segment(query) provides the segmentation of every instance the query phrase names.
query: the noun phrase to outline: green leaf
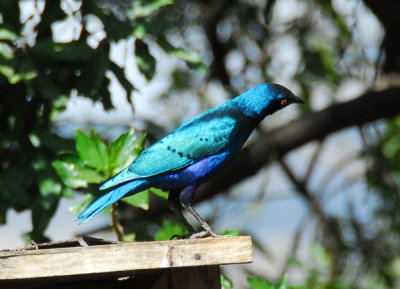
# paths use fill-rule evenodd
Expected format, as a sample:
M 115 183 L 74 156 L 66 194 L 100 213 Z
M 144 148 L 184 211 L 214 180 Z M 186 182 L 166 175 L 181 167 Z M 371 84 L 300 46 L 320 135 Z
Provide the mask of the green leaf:
M 219 235 L 226 235 L 235 236 L 239 236 L 239 230 L 233 229 L 231 230 L 226 230 L 219 233 Z
M 36 134 L 32 133 L 31 132 L 28 137 L 30 141 L 33 146 L 33 147 L 37 148 L 40 147 L 41 143 L 40 139 Z
M 136 239 L 136 234 L 134 233 L 129 233 L 131 234 L 124 235 L 123 238 L 123 242 L 134 242 Z
M 0 41 L 0 57 L 2 57 L 3 59 L 0 58 L 1 62 L 5 62 L 10 63 L 9 61 L 13 59 L 15 57 L 14 54 L 13 48 L 6 44 L 7 43 L 1 43 Z
M 80 157 L 84 162 L 87 165 L 98 170 L 104 170 L 108 168 L 108 151 L 106 146 L 100 139 L 97 133 L 91 129 L 90 136 L 88 136 L 80 130 L 77 130 L 76 141 L 76 148 L 78 152 Z
M 122 134 L 115 140 L 110 144 L 109 149 L 110 154 L 109 161 L 109 165 L 111 170 L 111 174 L 114 174 L 120 171 L 132 162 L 136 156 L 133 154 L 136 142 L 135 133 L 134 129 L 132 128 L 127 131 L 127 132 Z
M 37 73 L 31 68 L 33 67 L 27 68 L 26 62 L 22 65 L 18 64 L 18 60 L 14 54 L 13 48 L 6 44 L 0 42 L 0 74 L 6 77 L 10 84 L 16 84 L 23 80 L 30 80 L 36 77 Z
M 75 196 L 74 191 L 71 189 L 67 187 L 63 187 L 62 192 L 62 196 L 68 199 L 73 199 Z
M 200 55 L 196 52 L 188 52 L 182 49 L 177 49 L 175 50 L 169 51 L 169 54 L 173 56 L 175 56 L 181 59 L 191 63 L 197 63 L 195 64 L 201 63 L 201 59 Z
M 138 207 L 148 211 L 149 207 L 149 194 L 148 190 L 141 192 L 132 196 L 123 199 L 121 200 L 135 207 Z
M 77 214 L 81 212 L 85 209 L 93 202 L 94 198 L 95 197 L 91 194 L 87 193 L 86 195 L 85 193 L 81 201 L 75 203 L 69 207 L 68 212 L 70 213 Z
M 81 159 L 77 155 L 65 153 L 61 155 L 60 154 L 57 160 L 53 162 L 53 166 L 65 185 L 73 189 L 87 187 L 88 183 L 99 183 L 105 180 L 107 176 L 99 173 L 99 172 L 93 169 L 85 167 L 85 166 Z
M 177 89 L 187 89 L 190 85 L 190 75 L 185 71 L 181 70 L 177 70 L 173 72 L 172 76 L 174 83 L 174 88 Z
M 41 180 L 40 180 L 39 184 L 39 188 L 41 195 L 45 197 L 46 196 L 50 194 L 53 194 L 60 195 L 62 191 L 62 185 L 57 181 L 50 177 L 48 177 Z
M 104 165 L 99 167 L 101 168 L 107 168 L 108 166 L 108 157 L 109 153 L 107 147 L 103 141 L 102 142 L 98 134 L 92 128 L 90 132 L 90 137 L 92 141 L 95 146 L 98 156 L 101 161 L 100 162 Z
M 269 282 L 266 280 L 255 277 L 249 277 L 248 276 L 247 281 L 252 289 L 289 289 L 290 287 L 288 284 L 288 279 L 286 275 L 284 275 L 280 281 L 275 284 L 273 284 Z
M 280 281 L 280 282 L 277 283 L 276 286 L 277 289 L 287 289 L 289 288 L 288 279 L 287 275 L 284 275 Z
M 232 283 L 225 275 L 221 274 L 220 276 L 221 284 L 221 288 L 224 289 L 232 289 L 233 287 Z
M 0 40 L 5 40 L 14 41 L 19 37 L 15 33 L 5 28 L 0 28 Z
M 388 138 L 382 146 L 382 150 L 386 158 L 391 159 L 395 157 L 398 153 L 400 150 L 400 135 L 394 134 Z
M 136 154 L 139 155 L 145 148 L 145 142 L 147 137 L 147 133 L 145 133 L 147 132 L 143 133 L 140 139 L 137 144 L 137 145 L 135 149 Z
M 132 34 L 133 34 L 134 37 L 138 39 L 143 39 L 147 33 L 147 29 L 146 29 L 145 25 L 138 23 L 135 27 Z
M 77 175 L 76 170 L 74 164 L 67 163 L 59 160 L 57 160 L 53 162 L 53 166 L 57 173 L 58 174 L 65 185 L 71 188 L 78 188 L 87 187 L 87 181 L 85 180 L 80 179 L 76 177 Z
M 9 82 L 12 84 L 16 84 L 21 81 L 24 80 L 30 80 L 36 77 L 37 75 L 37 73 L 33 71 L 28 71 L 24 72 L 19 72 L 14 74 L 9 78 Z
M 326 268 L 330 268 L 332 265 L 332 260 L 330 255 L 328 251 L 321 245 L 317 243 L 315 243 L 311 245 L 310 250 L 311 255 L 315 261 L 319 263 L 320 266 Z
M 87 183 L 91 183 L 96 184 L 103 182 L 104 180 L 105 182 L 106 176 L 102 175 L 97 171 L 93 169 L 89 168 L 77 168 L 76 170 L 77 174 L 75 178 L 77 179 L 86 180 Z
M 275 286 L 267 281 L 259 278 L 253 277 L 249 277 L 248 276 L 247 281 L 252 289 L 275 289 Z
M 174 235 L 183 235 L 188 233 L 187 229 L 183 227 L 183 226 L 179 224 L 175 224 L 167 220 L 164 220 L 162 226 L 157 232 L 154 237 L 156 241 L 169 240 Z
M 136 61 L 138 65 L 140 72 L 144 74 L 144 75 L 148 81 L 152 79 L 155 73 L 156 66 L 155 59 L 150 53 L 149 50 L 148 46 L 143 40 L 137 39 L 136 38 L 135 45 L 135 49 Z
M 165 6 L 174 4 L 174 0 L 154 0 L 149 3 L 150 4 L 144 5 L 142 5 L 141 1 L 134 1 L 134 4 L 132 8 L 128 13 L 128 17 L 133 20 L 134 19 L 140 17 L 145 17 L 149 16 L 158 9 Z
M 10 79 L 14 74 L 15 71 L 13 67 L 12 66 L 0 64 L 0 74 L 2 74 L 7 78 L 8 78 L 11 83 Z
M 168 199 L 169 193 L 157 188 L 152 187 L 149 191 L 156 195 L 164 199 Z

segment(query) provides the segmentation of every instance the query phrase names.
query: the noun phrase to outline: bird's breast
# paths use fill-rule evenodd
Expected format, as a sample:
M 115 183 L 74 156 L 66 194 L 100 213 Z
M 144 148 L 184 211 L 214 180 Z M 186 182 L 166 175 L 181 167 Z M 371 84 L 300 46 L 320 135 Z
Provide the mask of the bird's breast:
M 226 150 L 217 154 L 206 157 L 184 168 L 179 170 L 166 173 L 152 177 L 150 181 L 153 186 L 168 190 L 182 189 L 190 185 L 198 185 L 212 177 L 220 171 L 236 154 L 236 152 Z

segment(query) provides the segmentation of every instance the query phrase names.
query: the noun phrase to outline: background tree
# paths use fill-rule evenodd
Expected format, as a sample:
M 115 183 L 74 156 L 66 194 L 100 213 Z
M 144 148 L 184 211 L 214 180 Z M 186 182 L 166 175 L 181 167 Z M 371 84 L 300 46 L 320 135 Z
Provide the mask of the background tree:
M 99 183 L 120 169 L 143 148 L 144 138 L 136 138 L 132 130 L 107 145 L 96 132 L 77 133 L 76 141 L 61 137 L 55 127 L 56 117 L 65 107 L 71 95 L 78 94 L 99 102 L 108 110 L 113 106 L 109 88 L 111 75 L 116 78 L 125 91 L 129 104 L 138 83 L 129 80 L 127 68 L 110 59 L 113 44 L 133 38 L 135 58 L 140 72 L 150 84 L 157 71 L 157 53 L 152 52 L 152 47 L 181 60 L 171 73 L 172 87 L 159 98 L 160 102 L 188 94 L 198 96 L 201 108 L 209 107 L 208 86 L 213 83 L 232 96 L 261 82 L 272 81 L 286 84 L 308 103 L 295 121 L 283 121 L 277 129 L 269 130 L 262 124 L 249 144 L 227 170 L 203 186 L 196 200 L 209 199 L 225 191 L 225 202 L 234 197 L 232 187 L 241 181 L 262 173 L 266 167 L 279 169 L 291 185 L 291 194 L 302 199 L 309 211 L 300 223 L 291 243 L 290 261 L 281 268 L 282 273 L 297 267 L 305 273 L 303 288 L 397 288 L 399 284 L 399 236 L 400 130 L 399 67 L 400 40 L 399 33 L 398 0 L 385 1 L 385 6 L 376 0 L 353 1 L 178 1 L 174 4 L 169 0 L 146 1 L 32 1 L 35 12 L 28 20 L 21 17 L 24 1 L 5 1 L 0 2 L 0 170 L 0 222 L 5 223 L 7 209 L 32 210 L 33 231 L 25 237 L 38 241 L 46 240 L 45 230 L 62 197 L 73 197 L 74 191 L 89 192 L 83 205 L 89 202 Z M 142 199 L 128 200 L 135 206 L 147 208 L 149 203 L 152 210 L 146 211 L 122 205 L 119 218 L 127 233 L 135 231 L 137 239 L 149 238 L 148 224 L 160 222 L 168 212 L 165 201 L 147 192 Z M 361 145 L 354 158 L 336 162 L 325 176 L 319 175 L 325 152 L 330 147 L 330 139 L 343 133 L 350 126 L 358 131 Z M 369 218 L 360 217 L 360 199 L 348 199 L 344 215 L 328 209 L 332 198 L 356 183 L 363 184 L 355 189 L 374 201 L 367 202 Z M 381 43 L 370 43 L 368 38 L 380 39 L 369 34 L 363 35 L 361 15 L 371 13 L 379 19 L 385 32 Z M 312 224 L 313 237 L 320 245 L 310 251 L 311 261 L 298 262 L 300 241 L 309 231 L 304 229 Z M 149 143 L 172 128 L 170 123 L 163 125 L 151 118 L 143 118 Z M 55 25 L 68 19 L 78 22 L 71 40 L 55 41 Z M 303 160 L 299 169 L 290 152 L 311 142 L 311 152 L 308 160 Z M 349 183 L 333 188 L 329 185 L 342 172 L 348 175 Z M 361 88 L 350 98 L 346 98 L 346 85 L 349 81 Z M 262 280 L 256 278 L 249 281 L 254 288 L 271 288 Z M 90 27 L 95 20 L 105 34 L 100 38 Z M 269 249 L 264 240 L 253 236 L 261 252 Z M 361 173 L 351 173 L 356 163 L 362 163 Z M 248 273 L 260 277 L 262 270 L 254 268 Z M 255 204 L 264 194 L 251 194 Z M 160 191 L 153 191 L 159 196 L 166 196 Z M 164 230 L 174 226 L 166 223 Z M 289 11 L 286 16 L 278 11 Z

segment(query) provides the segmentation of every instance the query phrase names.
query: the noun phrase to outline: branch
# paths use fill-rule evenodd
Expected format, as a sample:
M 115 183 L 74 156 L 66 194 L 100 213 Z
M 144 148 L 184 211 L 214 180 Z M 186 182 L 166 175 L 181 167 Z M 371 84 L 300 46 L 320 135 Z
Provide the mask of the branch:
M 384 71 L 388 72 L 393 71 L 400 71 L 400 66 L 399 62 L 400 56 L 400 31 L 395 27 L 399 27 L 400 23 L 400 19 L 398 16 L 398 12 L 400 8 L 400 1 L 394 0 L 385 1 L 385 3 L 383 6 L 381 1 L 375 0 L 364 0 L 365 5 L 368 6 L 377 17 L 384 27 L 385 29 L 385 34 L 384 39 L 382 45 L 384 49 L 385 53 L 385 62 L 383 67 Z
M 208 39 L 210 43 L 214 58 L 211 68 L 211 76 L 219 78 L 222 83 L 228 86 L 230 82 L 228 73 L 225 66 L 224 60 L 226 55 L 228 51 L 224 44 L 219 41 L 217 35 L 217 26 L 219 22 L 223 17 L 227 9 L 231 6 L 233 1 L 229 0 L 222 0 L 218 1 L 212 2 L 212 7 L 210 7 L 209 15 L 205 19 L 205 31 Z

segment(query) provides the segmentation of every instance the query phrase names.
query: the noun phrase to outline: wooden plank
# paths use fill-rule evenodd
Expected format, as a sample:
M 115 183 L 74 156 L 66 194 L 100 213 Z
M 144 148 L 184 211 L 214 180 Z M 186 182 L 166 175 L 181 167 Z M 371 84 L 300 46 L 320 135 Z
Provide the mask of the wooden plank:
M 59 278 L 65 276 L 69 277 L 86 275 L 109 274 L 124 276 L 137 271 L 145 270 L 228 264 L 248 263 L 253 261 L 251 236 L 240 236 L 238 237 L 230 237 L 178 240 L 155 242 L 138 242 L 106 245 L 38 250 L 25 250 L 0 252 L 0 280 L 12 280 L 36 278 Z
M 197 288 L 201 289 L 205 288 L 210 289 L 221 289 L 220 270 L 220 266 L 204 266 L 200 267 L 180 268 L 171 269 L 170 270 L 168 287 L 162 287 L 165 288 L 178 288 L 193 289 Z
M 149 289 L 163 289 L 167 288 L 172 289 L 221 289 L 220 270 L 220 266 L 216 265 L 212 266 L 185 267 L 179 268 L 161 269 L 151 273 L 137 274 L 124 278 L 104 278 L 104 276 L 97 276 L 97 278 L 88 279 L 82 278 L 78 280 L 71 280 L 64 277 L 65 280 L 52 279 L 48 278 L 25 279 L 6 281 L 0 281 L 0 289 L 7 289 L 71 289 L 69 288 L 78 289 L 130 289 L 134 288 Z

